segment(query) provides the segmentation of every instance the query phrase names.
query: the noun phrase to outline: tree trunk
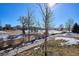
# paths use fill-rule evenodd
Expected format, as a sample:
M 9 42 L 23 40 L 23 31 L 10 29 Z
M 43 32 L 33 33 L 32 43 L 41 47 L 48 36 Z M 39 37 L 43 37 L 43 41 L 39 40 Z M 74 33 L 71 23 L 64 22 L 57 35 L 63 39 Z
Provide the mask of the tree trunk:
M 24 44 L 25 40 L 25 33 L 26 35 L 24 25 L 22 29 L 23 37 L 23 41 L 22 41 Z
M 45 25 L 45 56 L 47 56 L 47 42 L 48 30 L 48 20 L 46 16 Z
M 30 28 L 28 28 L 28 41 L 30 41 Z
M 22 28 L 23 26 L 22 31 L 23 35 L 25 35 L 25 29 L 23 24 Z

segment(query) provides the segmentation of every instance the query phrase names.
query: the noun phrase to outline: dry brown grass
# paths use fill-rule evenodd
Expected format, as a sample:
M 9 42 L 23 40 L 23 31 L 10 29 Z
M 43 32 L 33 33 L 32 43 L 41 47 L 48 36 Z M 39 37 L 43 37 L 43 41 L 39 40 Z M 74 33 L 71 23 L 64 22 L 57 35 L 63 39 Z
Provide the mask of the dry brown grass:
M 4 30 L 7 32 L 11 35 L 15 35 L 22 34 L 22 31 L 20 30 Z
M 62 40 L 56 40 L 58 41 L 52 40 L 50 41 L 48 41 L 48 50 L 47 48 L 48 52 L 47 50 L 48 56 L 79 56 L 79 46 L 78 45 L 70 46 L 65 45 L 63 46 L 60 45 L 61 42 L 66 42 Z M 44 49 L 43 44 L 38 46 L 40 47 L 40 48 L 36 50 L 33 50 L 36 48 L 29 49 L 31 50 L 24 51 L 16 55 L 21 56 L 44 56 Z

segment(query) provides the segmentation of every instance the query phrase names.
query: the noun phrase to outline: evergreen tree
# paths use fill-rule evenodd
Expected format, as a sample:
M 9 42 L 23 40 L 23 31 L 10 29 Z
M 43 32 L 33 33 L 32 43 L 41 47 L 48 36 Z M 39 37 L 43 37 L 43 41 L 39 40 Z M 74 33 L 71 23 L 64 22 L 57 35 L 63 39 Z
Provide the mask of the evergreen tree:
M 76 23 L 75 23 L 72 30 L 73 33 L 79 33 L 79 25 Z
M 0 26 L 0 30 L 4 29 L 2 28 L 4 27 Z

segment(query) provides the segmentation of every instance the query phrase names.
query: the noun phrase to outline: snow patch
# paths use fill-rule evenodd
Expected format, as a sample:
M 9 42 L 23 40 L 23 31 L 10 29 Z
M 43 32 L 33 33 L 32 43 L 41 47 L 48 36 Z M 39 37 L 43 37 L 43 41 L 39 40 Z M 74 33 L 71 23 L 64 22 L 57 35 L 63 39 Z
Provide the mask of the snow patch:
M 75 45 L 79 44 L 79 40 L 74 38 L 70 38 L 60 37 L 56 37 L 55 40 L 66 40 L 68 42 L 63 43 L 69 45 L 75 44 Z
M 65 36 L 78 36 L 79 34 L 75 33 L 66 33 L 61 35 Z
M 6 34 L 1 34 L 0 36 L 0 40 L 7 41 L 8 39 L 6 38 L 10 35 Z

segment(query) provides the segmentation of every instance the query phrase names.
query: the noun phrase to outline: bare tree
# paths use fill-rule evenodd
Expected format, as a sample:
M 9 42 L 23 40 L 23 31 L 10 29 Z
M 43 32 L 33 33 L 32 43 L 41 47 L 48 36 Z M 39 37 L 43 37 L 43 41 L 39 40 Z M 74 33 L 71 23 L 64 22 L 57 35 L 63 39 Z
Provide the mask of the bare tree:
M 28 33 L 28 41 L 30 41 L 30 34 L 32 27 L 34 24 L 34 17 L 32 11 L 31 13 L 31 9 L 27 9 L 27 13 L 26 16 L 22 16 L 19 18 L 20 22 L 22 25 L 22 30 L 23 34 L 25 34 L 25 30 L 27 27 Z
M 64 28 L 63 24 L 60 24 L 59 26 L 59 30 L 62 31 Z
M 70 32 L 74 24 L 74 20 L 72 18 L 68 20 L 65 25 L 65 28 Z
M 23 36 L 22 44 L 23 43 L 25 42 L 25 36 L 26 32 L 25 34 L 26 24 L 26 16 L 20 16 L 18 20 L 19 20 L 21 24 L 21 28 Z
M 26 20 L 26 25 L 28 29 L 28 41 L 30 41 L 30 34 L 32 27 L 34 24 L 34 19 L 35 19 L 33 15 L 33 14 L 30 9 L 27 9 L 27 20 L 26 18 L 27 22 Z
M 25 34 L 25 26 L 26 24 L 25 20 L 26 22 L 26 17 L 22 16 L 20 16 L 18 20 L 19 20 L 22 26 L 22 32 L 24 36 Z
M 44 46 L 45 56 L 47 56 L 47 36 L 49 35 L 48 30 L 50 28 L 50 24 L 52 19 L 51 20 L 53 12 L 52 11 L 48 5 L 49 4 L 38 4 L 40 8 L 42 15 L 43 20 L 45 28 L 45 37 L 46 37 L 44 42 Z

